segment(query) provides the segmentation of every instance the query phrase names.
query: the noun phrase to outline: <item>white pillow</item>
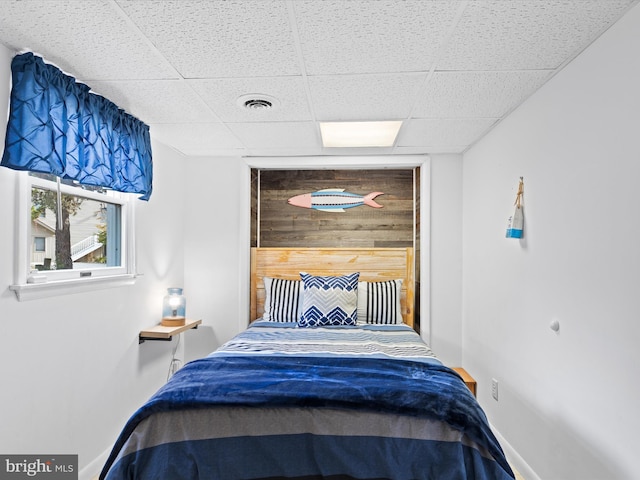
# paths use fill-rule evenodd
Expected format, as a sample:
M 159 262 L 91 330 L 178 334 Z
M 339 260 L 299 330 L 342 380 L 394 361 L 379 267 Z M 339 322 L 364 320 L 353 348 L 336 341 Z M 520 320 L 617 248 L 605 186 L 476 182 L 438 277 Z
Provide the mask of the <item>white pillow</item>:
M 381 324 L 399 324 L 403 323 L 402 311 L 400 303 L 402 279 L 377 282 L 369 282 L 363 281 L 358 283 L 358 323 Z

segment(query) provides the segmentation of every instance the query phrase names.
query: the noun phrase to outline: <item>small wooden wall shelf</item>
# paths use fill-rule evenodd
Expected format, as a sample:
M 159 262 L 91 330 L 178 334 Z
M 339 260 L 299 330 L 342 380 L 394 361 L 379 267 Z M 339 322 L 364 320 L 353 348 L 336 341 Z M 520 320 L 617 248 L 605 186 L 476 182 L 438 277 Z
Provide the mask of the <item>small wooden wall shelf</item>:
M 202 322 L 202 320 L 192 320 L 186 319 L 185 325 L 177 326 L 164 326 L 159 324 L 139 332 L 139 344 L 140 344 L 147 340 L 171 341 L 174 336 L 190 329 L 196 329 Z

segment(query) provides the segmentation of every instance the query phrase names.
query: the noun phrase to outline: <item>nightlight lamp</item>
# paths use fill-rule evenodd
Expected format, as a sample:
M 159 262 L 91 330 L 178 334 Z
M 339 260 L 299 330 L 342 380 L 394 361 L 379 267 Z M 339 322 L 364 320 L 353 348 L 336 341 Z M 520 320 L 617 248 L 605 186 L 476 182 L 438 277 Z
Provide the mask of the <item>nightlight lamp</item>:
M 164 296 L 163 301 L 162 318 L 161 325 L 166 326 L 181 326 L 185 324 L 186 299 L 183 293 L 183 288 L 167 288 L 167 295 Z

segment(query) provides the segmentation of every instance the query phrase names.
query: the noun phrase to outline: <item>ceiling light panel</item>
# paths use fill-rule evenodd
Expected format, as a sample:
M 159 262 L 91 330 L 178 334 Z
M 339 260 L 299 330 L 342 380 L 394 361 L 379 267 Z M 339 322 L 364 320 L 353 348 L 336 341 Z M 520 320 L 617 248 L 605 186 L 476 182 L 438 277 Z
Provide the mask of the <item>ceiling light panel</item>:
M 307 75 L 329 74 L 428 71 L 435 60 L 441 45 L 455 17 L 459 2 L 411 0 L 400 2 L 393 0 L 375 1 L 365 0 L 345 1 L 341 0 L 323 1 L 312 0 L 292 2 Z
M 412 113 L 413 117 L 423 118 L 446 117 L 499 117 L 505 114 L 540 87 L 552 73 L 546 70 L 535 70 L 533 71 L 461 72 L 438 72 L 434 73 L 420 96 Z
M 354 76 L 327 76 L 309 77 L 308 81 L 315 114 L 318 120 L 334 121 L 363 120 L 385 120 L 391 118 L 406 118 L 411 111 L 416 94 L 424 81 L 426 74 L 401 74 Z
M 274 121 L 308 121 L 312 120 L 302 77 L 288 77 L 244 78 L 224 79 L 192 80 L 186 81 L 223 121 L 234 122 L 259 122 L 267 120 Z M 277 103 L 270 110 L 248 110 L 237 106 L 237 98 L 250 93 L 261 93 L 277 99 Z
M 44 57 L 45 61 L 52 63 L 67 73 L 89 84 L 91 80 L 132 79 L 172 79 L 179 78 L 175 71 L 146 41 L 142 35 L 130 26 L 108 2 L 92 0 L 77 1 L 67 0 L 55 1 L 47 0 L 16 1 L 14 2 L 2 1 L 2 36 L 6 45 L 17 51 L 28 49 Z
M 436 68 L 443 70 L 478 70 L 555 69 L 575 55 L 623 12 L 635 0 L 552 0 L 520 1 L 488 0 L 469 2 L 450 42 Z
M 185 78 L 252 77 L 301 74 L 290 27 L 286 3 L 280 0 L 242 1 L 233 0 L 222 1 L 146 0 L 117 0 L 123 9 Z
M 399 130 L 402 125 L 402 121 L 378 121 L 376 122 L 321 122 L 320 127 L 323 145 L 326 148 L 378 147 L 388 147 L 393 146 Z

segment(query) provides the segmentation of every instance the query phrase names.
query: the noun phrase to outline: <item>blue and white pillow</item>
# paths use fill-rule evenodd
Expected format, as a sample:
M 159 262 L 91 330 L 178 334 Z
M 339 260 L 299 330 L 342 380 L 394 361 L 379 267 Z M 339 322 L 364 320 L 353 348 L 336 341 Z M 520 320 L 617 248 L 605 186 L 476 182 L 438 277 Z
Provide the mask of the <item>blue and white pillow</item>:
M 403 323 L 402 311 L 400 302 L 402 281 L 401 279 L 376 282 L 359 282 L 358 287 L 358 323 L 381 324 L 399 324 Z
M 301 302 L 301 280 L 290 280 L 267 277 L 263 277 L 263 281 L 265 290 L 265 300 L 264 305 L 263 320 L 278 322 L 298 322 L 300 316 Z
M 357 321 L 357 309 L 358 297 L 357 293 L 359 272 L 341 276 L 315 276 L 301 271 L 300 275 L 303 287 L 302 304 L 302 310 L 298 325 L 304 327 L 356 325 Z

